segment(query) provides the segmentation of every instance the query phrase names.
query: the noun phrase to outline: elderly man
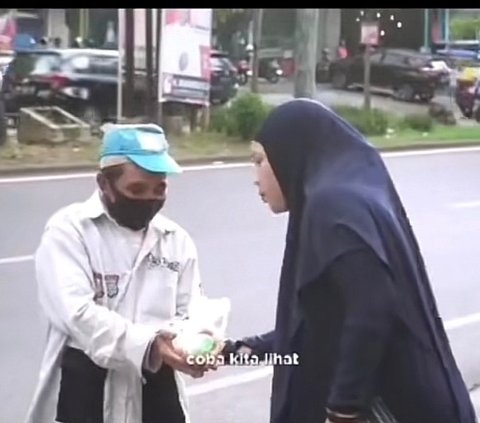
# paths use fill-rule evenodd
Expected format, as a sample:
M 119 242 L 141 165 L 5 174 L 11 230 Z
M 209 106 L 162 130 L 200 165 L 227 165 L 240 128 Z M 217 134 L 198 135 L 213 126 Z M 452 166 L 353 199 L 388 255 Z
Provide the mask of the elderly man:
M 99 173 L 97 177 L 98 190 L 85 202 L 69 205 L 53 215 L 47 224 L 36 255 L 36 270 L 40 303 L 48 320 L 47 342 L 38 385 L 27 419 L 28 423 L 140 423 L 188 423 L 184 387 L 179 372 L 200 377 L 208 368 L 189 364 L 188 357 L 173 346 L 172 339 L 185 324 L 194 300 L 200 296 L 200 279 L 195 245 L 185 230 L 159 213 L 165 202 L 167 191 L 166 175 L 180 173 L 180 167 L 168 153 L 168 145 L 161 127 L 153 125 L 115 125 L 104 136 Z

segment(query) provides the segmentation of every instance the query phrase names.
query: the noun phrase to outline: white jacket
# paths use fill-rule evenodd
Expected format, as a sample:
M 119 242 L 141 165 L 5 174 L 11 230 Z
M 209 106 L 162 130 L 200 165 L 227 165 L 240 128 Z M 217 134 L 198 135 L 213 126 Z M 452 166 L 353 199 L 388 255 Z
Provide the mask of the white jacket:
M 51 423 L 55 421 L 57 398 L 59 390 L 61 353 L 66 345 L 82 349 L 96 364 L 109 370 L 105 384 L 104 423 L 140 423 L 142 406 L 142 367 L 146 351 L 155 335 L 162 331 L 177 332 L 187 315 L 194 299 L 200 297 L 200 282 L 196 249 L 190 236 L 179 226 L 159 214 L 153 219 L 147 231 L 137 258 L 132 268 L 122 258 L 128 246 L 124 231 L 106 213 L 98 192 L 85 202 L 71 205 L 57 212 L 48 222 L 35 258 L 39 300 L 48 321 L 47 343 L 40 371 L 39 382 L 26 421 L 28 423 Z M 179 373 L 175 372 L 182 408 L 189 423 L 184 383 Z

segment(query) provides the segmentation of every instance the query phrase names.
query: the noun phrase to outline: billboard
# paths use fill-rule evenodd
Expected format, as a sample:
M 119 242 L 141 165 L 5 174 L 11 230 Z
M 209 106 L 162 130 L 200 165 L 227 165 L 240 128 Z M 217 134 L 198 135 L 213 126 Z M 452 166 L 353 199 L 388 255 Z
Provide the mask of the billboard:
M 162 16 L 162 30 L 160 52 L 160 74 L 158 92 L 160 101 L 174 101 L 208 106 L 209 102 L 210 82 L 210 55 L 212 20 L 212 9 L 163 9 Z

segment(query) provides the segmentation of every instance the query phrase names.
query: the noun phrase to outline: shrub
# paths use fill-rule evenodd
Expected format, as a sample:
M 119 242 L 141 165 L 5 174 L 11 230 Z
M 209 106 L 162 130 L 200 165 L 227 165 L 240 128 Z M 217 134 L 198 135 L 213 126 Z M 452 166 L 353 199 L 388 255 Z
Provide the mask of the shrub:
M 227 107 L 218 107 L 216 108 L 212 108 L 209 125 L 209 130 L 216 132 L 222 132 L 226 131 L 229 123 L 228 122 L 229 116 Z
M 430 132 L 433 128 L 434 124 L 434 120 L 430 115 L 426 114 L 413 114 L 405 116 L 402 126 L 416 131 L 423 132 Z
M 231 134 L 229 135 L 238 135 L 244 140 L 252 140 L 256 133 L 258 131 L 271 110 L 272 107 L 263 102 L 260 96 L 249 93 L 241 96 L 234 100 L 227 112 L 226 125 L 225 130 Z
M 378 109 L 372 109 L 368 112 L 362 108 L 350 106 L 335 106 L 331 108 L 339 115 L 364 135 L 369 136 L 384 135 L 387 130 L 389 121 L 387 113 Z

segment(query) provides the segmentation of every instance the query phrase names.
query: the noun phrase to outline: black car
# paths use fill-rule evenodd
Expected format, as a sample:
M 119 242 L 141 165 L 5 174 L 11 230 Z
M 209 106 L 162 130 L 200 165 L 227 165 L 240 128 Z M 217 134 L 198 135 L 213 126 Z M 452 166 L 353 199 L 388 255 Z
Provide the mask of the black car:
M 58 105 L 95 127 L 99 125 L 106 120 L 114 119 L 116 113 L 118 70 L 118 52 L 114 50 L 84 49 L 32 49 L 17 52 L 16 56 L 7 69 L 3 91 L 6 104 L 6 114 L 14 118 L 21 108 L 45 105 Z M 144 102 L 144 94 L 141 89 L 136 87 L 132 101 L 142 110 Z
M 449 80 L 449 69 L 445 62 L 428 55 L 409 50 L 395 49 L 379 49 L 372 53 L 370 59 L 371 63 L 370 80 L 372 88 L 386 89 L 393 92 L 395 98 L 405 101 L 413 101 L 417 98 L 423 102 L 429 102 L 434 96 L 437 89 L 448 84 Z M 360 54 L 335 61 L 330 66 L 330 77 L 334 88 L 345 89 L 354 85 L 364 85 L 364 54 Z
M 211 104 L 225 104 L 237 94 L 239 85 L 238 80 L 238 71 L 229 58 L 228 54 L 224 52 L 216 50 L 212 50 L 210 56 L 210 62 L 211 74 L 210 81 L 211 85 L 210 92 L 210 100 Z
M 21 108 L 45 105 L 57 105 L 77 116 L 94 127 L 98 127 L 102 122 L 115 119 L 116 115 L 118 68 L 118 50 L 86 49 L 75 49 L 31 49 L 18 51 L 6 72 L 3 93 L 5 99 L 6 113 L 9 117 L 15 118 Z M 228 102 L 236 93 L 238 85 L 236 71 L 226 55 L 213 51 L 211 57 L 211 102 L 215 104 Z M 135 71 L 135 81 L 134 98 L 128 100 L 133 102 L 135 110 L 144 111 L 146 99 L 145 72 Z

